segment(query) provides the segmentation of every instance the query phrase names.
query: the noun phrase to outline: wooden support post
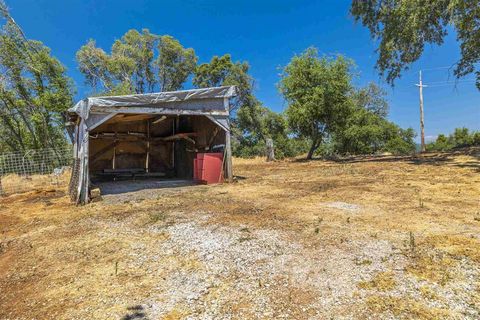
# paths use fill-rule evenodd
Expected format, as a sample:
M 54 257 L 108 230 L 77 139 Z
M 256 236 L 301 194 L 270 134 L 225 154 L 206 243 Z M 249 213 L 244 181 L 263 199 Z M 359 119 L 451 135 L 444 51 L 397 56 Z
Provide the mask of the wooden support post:
M 173 140 L 172 143 L 172 169 L 175 169 L 175 140 Z M 172 135 L 175 135 L 175 127 L 176 119 L 173 119 L 172 124 Z
M 226 168 L 225 169 L 226 177 L 228 182 L 233 182 L 232 160 L 231 145 L 231 140 L 230 131 L 226 131 L 225 134 L 225 142 L 226 140 L 225 149 L 225 164 Z
M 272 139 L 271 138 L 267 138 L 266 141 L 266 157 L 267 155 L 266 161 L 268 162 L 273 161 L 275 160 L 274 151 L 274 144 Z
M 421 151 L 422 153 L 426 151 L 425 137 L 424 128 L 424 114 L 423 93 L 423 87 L 426 87 L 426 85 L 423 85 L 422 78 L 422 72 L 420 69 L 419 74 L 419 84 L 417 84 L 418 88 L 419 86 L 420 109 L 420 120 L 421 140 Z
M 211 150 L 213 142 L 217 135 L 220 130 L 221 129 L 217 126 L 214 130 L 214 131 L 210 139 L 207 144 L 208 150 Z
M 117 142 L 116 131 L 115 133 L 115 137 L 113 149 L 112 165 L 112 169 L 115 170 L 116 166 L 116 150 Z
M 147 120 L 147 145 L 145 167 L 146 174 L 147 173 L 149 172 L 149 168 L 150 150 L 150 120 Z

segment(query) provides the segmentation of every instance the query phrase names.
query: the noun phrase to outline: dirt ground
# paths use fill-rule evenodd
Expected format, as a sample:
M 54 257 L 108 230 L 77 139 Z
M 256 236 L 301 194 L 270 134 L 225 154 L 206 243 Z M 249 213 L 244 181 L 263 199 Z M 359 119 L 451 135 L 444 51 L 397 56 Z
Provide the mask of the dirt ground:
M 128 194 L 110 195 L 103 200 L 81 207 L 71 206 L 64 190 L 51 190 L 7 196 L 0 200 L 0 319 L 330 319 L 480 319 L 480 150 L 465 152 L 408 157 L 354 158 L 342 161 L 280 161 L 268 164 L 259 159 L 234 161 L 236 182 L 230 184 L 189 186 L 167 189 L 151 189 Z

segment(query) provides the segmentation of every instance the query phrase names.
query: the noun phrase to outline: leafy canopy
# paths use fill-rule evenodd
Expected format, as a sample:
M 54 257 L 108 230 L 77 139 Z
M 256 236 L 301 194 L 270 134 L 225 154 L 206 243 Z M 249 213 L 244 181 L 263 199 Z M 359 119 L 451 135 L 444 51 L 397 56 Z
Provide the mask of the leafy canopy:
M 305 140 L 300 140 L 289 136 L 289 131 L 288 124 L 284 115 L 273 111 L 259 103 L 249 108 L 241 107 L 238 111 L 235 120 L 235 127 L 238 132 L 234 146 L 234 155 L 242 157 L 265 156 L 266 148 L 266 139 L 271 138 L 274 143 L 275 153 L 276 159 L 295 156 L 306 151 L 305 145 Z
M 26 39 L 21 29 L 12 19 L 4 2 L 0 0 L 0 12 L 3 18 L 0 33 L 0 67 L 2 71 L 0 78 L 0 152 L 9 151 L 24 151 L 29 149 L 48 148 L 57 149 L 67 143 L 64 133 L 65 111 L 71 106 L 73 93 L 71 80 L 66 76 L 66 70 L 57 59 L 52 56 L 49 49 L 40 42 Z
M 354 102 L 357 106 L 367 110 L 380 117 L 386 118 L 389 110 L 389 106 L 386 98 L 387 94 L 386 91 L 371 81 L 367 86 L 354 91 L 353 96 Z
M 195 86 L 199 88 L 233 85 L 237 86 L 238 96 L 232 103 L 233 109 L 237 109 L 243 106 L 252 106 L 258 104 L 258 103 L 253 94 L 253 78 L 248 74 L 249 70 L 249 64 L 246 62 L 233 62 L 229 53 L 222 56 L 214 56 L 209 63 L 203 63 L 197 67 L 192 81 Z
M 403 154 L 415 152 L 415 144 L 413 140 L 415 133 L 412 129 L 402 129 L 395 124 L 387 120 L 388 110 L 388 102 L 386 99 L 386 92 L 374 83 L 370 83 L 365 87 L 353 89 L 351 96 L 353 106 L 351 112 L 347 117 L 345 126 L 340 130 L 336 131 L 333 135 L 328 148 L 324 148 L 323 152 L 339 154 L 371 154 L 379 152 L 389 152 L 397 154 Z
M 425 45 L 429 43 L 442 45 L 450 25 L 456 32 L 461 51 L 461 57 L 454 70 L 454 74 L 459 77 L 475 72 L 477 79 L 477 86 L 480 90 L 480 72 L 478 68 L 478 62 L 480 62 L 480 0 L 437 0 L 433 1 L 415 0 L 352 0 L 351 12 L 355 19 L 359 21 L 370 30 L 372 37 L 379 40 L 377 67 L 382 76 L 386 76 L 387 81 L 392 84 L 410 64 L 419 59 L 423 52 Z
M 192 81 L 195 86 L 201 88 L 205 87 L 235 85 L 237 89 L 238 96 L 231 101 L 232 108 L 231 113 L 233 117 L 232 119 L 233 151 L 235 155 L 242 156 L 253 156 L 263 154 L 265 149 L 265 140 L 270 134 L 269 130 L 266 126 L 266 118 L 273 112 L 263 106 L 255 97 L 253 93 L 254 84 L 253 79 L 249 74 L 249 67 L 248 62 L 232 61 L 230 54 L 220 56 L 214 56 L 210 62 L 199 65 L 195 71 L 195 75 Z
M 302 138 L 307 138 L 312 142 L 307 158 L 312 158 L 314 152 L 326 138 L 343 128 L 346 123 L 346 119 L 351 112 L 352 108 L 350 96 L 353 88 L 351 82 L 353 75 L 352 70 L 353 62 L 341 56 L 333 57 L 319 57 L 316 49 L 312 47 L 307 49 L 303 54 L 294 56 L 288 65 L 284 68 L 279 85 L 280 90 L 288 104 L 286 111 L 288 123 L 293 132 Z
M 132 29 L 123 35 L 121 39 L 115 41 L 112 46 L 110 55 L 102 49 L 97 47 L 94 40 L 90 40 L 78 50 L 76 56 L 80 71 L 85 77 L 87 84 L 102 94 L 119 94 L 142 93 L 157 91 L 172 91 L 181 89 L 196 67 L 197 59 L 193 48 L 184 48 L 179 41 L 168 35 L 160 36 L 150 33 L 148 29 L 143 29 L 141 33 Z

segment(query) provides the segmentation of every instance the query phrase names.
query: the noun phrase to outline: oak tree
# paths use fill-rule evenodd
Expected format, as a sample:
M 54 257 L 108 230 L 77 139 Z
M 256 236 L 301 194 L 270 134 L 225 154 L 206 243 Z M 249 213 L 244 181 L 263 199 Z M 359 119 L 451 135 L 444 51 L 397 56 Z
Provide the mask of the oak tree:
M 375 40 L 379 40 L 377 67 L 382 75 L 391 84 L 414 62 L 420 58 L 426 44 L 432 44 L 441 45 L 450 29 L 455 30 L 461 51 L 461 57 L 454 69 L 454 74 L 459 77 L 475 72 L 477 80 L 476 85 L 480 90 L 480 71 L 478 67 L 480 60 L 480 0 L 436 0 L 432 1 L 416 0 L 352 0 L 351 12 L 355 19 L 360 22 L 370 30 L 371 35 Z
M 352 110 L 352 102 L 351 95 L 353 88 L 351 82 L 353 75 L 352 70 L 353 62 L 341 56 L 333 57 L 319 57 L 317 49 L 312 47 L 301 54 L 293 57 L 288 65 L 284 68 L 279 85 L 280 90 L 288 104 L 286 114 L 290 128 L 300 137 L 309 139 L 311 143 L 307 159 L 311 159 L 314 153 L 327 138 L 345 126 L 347 118 Z

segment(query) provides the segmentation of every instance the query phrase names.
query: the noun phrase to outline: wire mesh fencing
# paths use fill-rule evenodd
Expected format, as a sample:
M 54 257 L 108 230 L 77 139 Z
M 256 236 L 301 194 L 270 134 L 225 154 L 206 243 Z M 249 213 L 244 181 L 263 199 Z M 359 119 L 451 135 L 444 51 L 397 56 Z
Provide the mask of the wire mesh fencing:
M 16 152 L 0 154 L 0 196 L 31 191 L 44 190 L 55 188 L 60 188 L 68 186 L 73 158 L 72 147 L 67 147 L 56 149 L 49 149 L 29 150 L 25 152 Z

